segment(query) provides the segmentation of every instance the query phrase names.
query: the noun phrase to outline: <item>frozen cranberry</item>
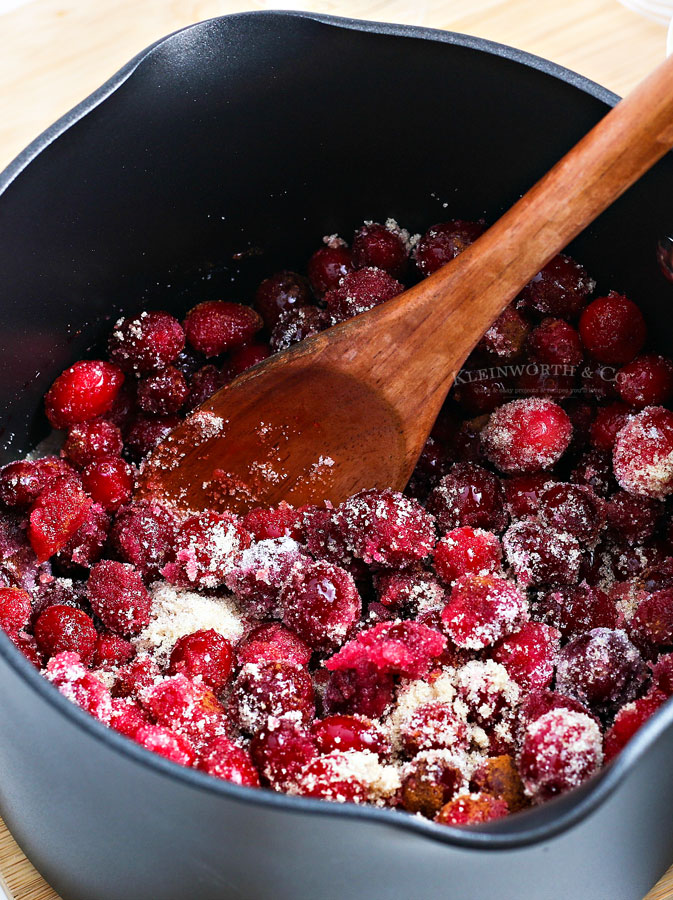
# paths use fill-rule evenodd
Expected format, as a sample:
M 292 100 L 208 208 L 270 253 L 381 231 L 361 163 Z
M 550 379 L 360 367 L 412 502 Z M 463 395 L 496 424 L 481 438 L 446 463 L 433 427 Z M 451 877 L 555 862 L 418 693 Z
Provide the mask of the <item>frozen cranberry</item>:
M 301 525 L 302 513 L 282 500 L 278 507 L 270 509 L 260 508 L 249 511 L 243 518 L 243 525 L 252 535 L 255 541 L 288 537 L 299 540 L 301 536 Z
M 633 417 L 626 423 L 617 436 L 613 454 L 613 465 L 616 478 L 622 488 L 635 495 L 663 499 L 673 491 L 673 412 L 660 407 L 648 407 Z
M 543 715 L 553 710 L 563 709 L 586 714 L 589 718 L 594 718 L 586 706 L 575 699 L 564 695 L 556 691 L 535 689 L 524 694 L 518 713 L 520 723 L 524 729 Z
M 366 661 L 355 669 L 346 669 L 331 672 L 325 690 L 323 704 L 326 714 L 345 712 L 373 718 L 380 718 L 392 702 L 394 686 L 393 675 L 388 671 L 382 671 L 377 665 Z
M 143 373 L 164 367 L 176 359 L 185 346 L 185 335 L 177 319 L 164 311 L 145 311 L 136 316 L 122 319 L 117 322 L 109 340 L 109 351 L 110 359 L 124 370 Z
M 165 565 L 161 573 L 173 584 L 213 588 L 223 583 L 225 578 L 238 561 L 241 551 L 250 546 L 251 538 L 235 514 L 206 511 L 184 521 L 178 529 L 172 553 L 173 560 Z
M 495 376 L 491 377 L 489 373 L 488 377 L 462 378 L 454 383 L 453 395 L 456 401 L 467 413 L 477 416 L 485 413 L 489 413 L 505 402 L 509 387 L 506 379 Z
M 143 747 L 175 763 L 185 766 L 191 766 L 196 758 L 194 750 L 186 738 L 162 726 L 150 724 L 140 725 L 134 735 L 134 739 Z
M 478 792 L 485 792 L 492 796 L 505 802 L 510 813 L 524 809 L 528 804 L 524 791 L 524 787 L 512 756 L 506 754 L 487 758 L 473 773 L 470 780 L 470 788 Z
M 138 461 L 150 453 L 161 441 L 165 439 L 176 426 L 181 422 L 177 416 L 167 416 L 153 417 L 142 415 L 135 415 L 131 422 L 128 429 L 125 433 L 125 445 L 135 460 Z
M 178 639 L 171 652 L 168 670 L 170 674 L 182 673 L 191 678 L 200 676 L 205 684 L 217 692 L 221 691 L 227 683 L 233 667 L 233 653 L 230 641 L 213 629 L 205 629 L 184 636 Z
M 280 718 L 289 715 L 306 723 L 312 719 L 315 713 L 315 701 L 313 687 L 309 674 L 301 667 L 293 663 L 281 661 L 259 663 L 245 663 L 235 681 L 232 696 L 233 712 L 241 728 L 247 733 L 254 734 L 266 726 L 269 716 Z
M 404 289 L 403 285 L 386 272 L 378 268 L 368 267 L 349 273 L 344 277 L 336 288 L 328 292 L 325 296 L 325 300 L 332 324 L 336 324 L 372 308 L 391 299 L 401 293 Z
M 190 740 L 197 751 L 201 751 L 214 737 L 225 733 L 227 723 L 223 709 L 212 691 L 202 683 L 193 681 L 181 674 L 165 678 L 143 690 L 140 700 L 144 707 L 158 722 Z
M 46 609 L 35 622 L 34 633 L 38 646 L 46 655 L 52 656 L 65 651 L 77 653 L 85 664 L 92 662 L 97 640 L 97 633 L 91 617 L 79 609 L 63 605 L 53 605 Z
M 112 511 L 116 510 L 129 500 L 133 489 L 134 479 L 134 472 L 132 467 L 118 456 L 108 456 L 97 460 L 89 464 L 82 473 L 84 487 L 96 503 L 100 504 L 105 510 Z
M 513 632 L 528 619 L 528 610 L 526 598 L 515 584 L 503 578 L 492 575 L 479 576 L 468 575 L 460 578 L 454 583 L 449 602 L 442 613 L 442 621 L 444 629 L 458 646 L 471 649 L 480 649 L 495 643 L 504 636 Z
M 652 593 L 640 601 L 629 623 L 628 630 L 630 636 L 639 647 L 664 647 L 673 643 L 673 588 L 668 588 Z
M 279 352 L 287 349 L 291 346 L 317 334 L 329 327 L 330 323 L 330 317 L 328 311 L 312 306 L 307 306 L 282 313 L 273 329 L 269 340 L 272 351 Z
M 469 719 L 484 727 L 491 727 L 498 723 L 510 718 L 519 701 L 521 692 L 517 684 L 502 665 L 492 660 L 470 660 L 456 670 L 455 683 L 458 699 L 465 705 Z
M 226 736 L 218 736 L 208 744 L 207 748 L 199 763 L 199 768 L 210 775 L 239 785 L 256 788 L 260 786 L 259 775 L 249 754 L 246 750 L 230 741 Z
M 127 737 L 133 739 L 138 730 L 144 725 L 151 724 L 147 715 L 137 703 L 128 698 L 113 698 L 111 702 L 112 708 L 110 720 L 110 727 Z
M 673 364 L 670 359 L 654 354 L 645 354 L 634 359 L 620 370 L 617 376 L 617 389 L 623 401 L 631 406 L 642 409 L 647 406 L 658 406 L 667 403 L 673 395 Z
M 354 581 L 346 571 L 329 563 L 298 560 L 293 566 L 280 595 L 283 623 L 294 631 L 313 648 L 327 651 L 335 649 L 345 640 L 361 613 L 361 601 Z
M 655 532 L 664 513 L 664 506 L 660 501 L 646 497 L 638 497 L 625 491 L 616 491 L 606 504 L 607 519 L 610 530 L 620 538 L 630 543 L 642 543 L 648 540 Z
M 475 794 L 463 794 L 454 798 L 441 808 L 435 817 L 435 821 L 441 824 L 451 826 L 466 826 L 482 824 L 504 817 L 508 812 L 508 807 L 506 802 L 483 792 Z
M 430 573 L 422 571 L 418 573 L 412 572 L 396 572 L 377 575 L 375 582 L 379 602 L 385 607 L 395 613 L 403 612 L 407 615 L 417 616 L 435 610 L 441 610 L 446 603 L 447 595 L 446 588 Z
M 96 564 L 91 571 L 87 586 L 89 601 L 94 612 L 110 630 L 125 635 L 136 634 L 149 623 L 151 604 L 151 599 L 138 572 L 132 565 L 114 561 L 106 560 Z
M 642 697 L 620 708 L 612 725 L 605 735 L 604 748 L 606 764 L 616 757 L 639 729 L 660 707 L 666 701 L 667 697 L 664 693 L 655 690 Z
M 561 457 L 569 445 L 572 434 L 572 426 L 566 412 L 551 400 L 538 398 L 511 401 L 492 413 L 488 423 L 481 435 L 487 458 L 503 472 L 535 472 L 549 468 Z
M 550 476 L 544 473 L 536 473 L 528 475 L 515 476 L 502 481 L 505 494 L 507 509 L 512 518 L 521 518 L 536 514 L 539 508 L 539 499 L 542 492 L 545 487 L 554 483 Z
M 519 396 L 523 395 L 527 400 L 544 398 L 558 403 L 571 397 L 575 382 L 572 367 L 537 363 L 530 363 L 516 379 L 516 392 Z
M 559 629 L 564 639 L 569 639 L 580 633 L 597 628 L 616 628 L 618 617 L 616 605 L 604 591 L 590 586 L 585 582 L 576 585 L 558 586 L 540 597 L 535 606 L 535 614 L 554 627 Z
M 556 686 L 559 691 L 580 701 L 599 714 L 605 714 L 634 698 L 645 677 L 645 666 L 640 654 L 623 631 L 604 628 L 597 628 L 573 638 L 561 651 L 557 668 Z
M 224 583 L 235 596 L 245 611 L 257 618 L 263 618 L 270 615 L 277 618 L 282 616 L 281 592 L 295 564 L 299 564 L 304 559 L 309 562 L 300 552 L 296 544 L 291 541 L 272 541 L 266 540 L 254 544 L 234 561 L 231 567 L 224 575 Z
M 13 634 L 26 627 L 31 616 L 32 608 L 30 595 L 26 591 L 13 587 L 0 587 L 0 628 L 9 634 Z
M 465 526 L 500 531 L 506 526 L 507 520 L 505 509 L 504 494 L 500 480 L 489 471 L 473 463 L 458 463 L 452 467 L 450 472 L 442 478 L 438 486 L 433 490 L 428 499 L 427 508 L 436 518 L 438 527 L 445 532 L 459 526 Z
M 355 233 L 352 245 L 352 257 L 354 268 L 374 267 L 387 272 L 395 278 L 403 277 L 407 268 L 408 256 L 408 250 L 404 238 L 399 229 L 373 222 L 364 224 Z
M 577 582 L 582 556 L 579 541 L 570 534 L 558 531 L 532 518 L 520 520 L 511 525 L 503 537 L 503 546 L 506 558 L 513 570 L 520 585 L 525 588 L 551 583 L 570 584 Z
M 376 563 L 393 567 L 402 567 L 422 559 L 430 554 L 435 544 L 434 520 L 418 502 L 390 489 L 361 491 L 344 501 L 336 511 L 335 524 L 344 536 L 347 548 L 358 558 L 369 564 Z
M 56 686 L 60 693 L 105 724 L 109 724 L 112 711 L 112 699 L 108 690 L 95 675 L 88 671 L 84 666 L 77 652 L 64 651 L 57 654 L 50 659 L 46 668 L 45 677 Z
M 536 802 L 541 802 L 578 786 L 598 770 L 603 762 L 601 731 L 595 721 L 584 714 L 557 708 L 543 715 L 530 724 L 526 730 L 519 758 L 519 769 L 527 794 Z
M 85 519 L 81 526 L 56 555 L 56 560 L 61 570 L 77 570 L 81 568 L 88 569 L 101 558 L 107 540 L 110 527 L 110 519 L 104 509 L 97 502 L 90 506 Z
M 47 486 L 40 494 L 31 508 L 28 530 L 28 537 L 39 562 L 43 562 L 63 548 L 83 524 L 92 504 L 91 498 L 84 493 L 80 480 L 75 477 L 67 476 L 58 479 Z
M 599 450 L 609 451 L 613 449 L 617 435 L 629 419 L 631 412 L 630 408 L 621 402 L 615 402 L 599 409 L 590 428 L 590 438 L 592 446 Z
M 325 665 L 331 671 L 347 669 L 364 670 L 370 663 L 382 672 L 390 672 L 412 678 L 419 678 L 427 674 L 433 661 L 441 655 L 446 645 L 446 638 L 439 632 L 417 622 L 396 620 L 392 622 L 383 622 L 361 632 L 352 640 L 346 644 L 333 656 L 326 661 Z
M 314 737 L 301 725 L 289 719 L 282 719 L 277 721 L 273 720 L 252 739 L 250 747 L 252 758 L 263 778 L 276 790 L 287 790 L 296 784 L 304 768 L 318 756 L 318 749 Z
M 168 366 L 144 377 L 138 382 L 137 393 L 138 405 L 144 412 L 155 415 L 166 415 L 178 412 L 187 398 L 189 390 L 185 376 L 175 366 Z
M 317 250 L 309 260 L 307 268 L 308 276 L 314 291 L 319 298 L 327 292 L 337 287 L 342 278 L 352 270 L 352 257 L 350 249 L 344 243 L 336 244 L 332 246 L 324 246 Z
M 595 450 L 590 450 L 580 455 L 570 474 L 570 479 L 572 483 L 589 485 L 599 497 L 606 497 L 617 487 L 613 474 L 610 454 Z
M 72 469 L 67 462 L 56 457 L 46 457 L 35 461 L 23 460 L 12 462 L 0 469 L 0 502 L 11 508 L 28 506 L 35 500 L 44 489 L 59 478 L 69 475 L 74 474 Z
M 507 306 L 480 339 L 477 349 L 485 352 L 494 357 L 505 360 L 513 359 L 521 353 L 530 330 L 530 324 L 523 314 L 513 306 Z
M 485 414 L 474 418 L 463 421 L 457 429 L 452 449 L 452 455 L 456 463 L 466 463 L 483 464 L 486 459 L 481 439 L 481 432 L 488 422 L 489 415 Z
M 595 287 L 595 283 L 575 260 L 560 253 L 550 261 L 528 284 L 521 292 L 519 301 L 524 307 L 531 308 L 545 315 L 569 319 L 575 317 L 586 304 L 589 295 Z
M 211 364 L 206 364 L 197 370 L 189 381 L 189 391 L 184 404 L 184 412 L 191 412 L 211 397 L 217 391 L 231 381 L 230 374 Z
M 146 654 L 141 654 L 136 657 L 128 664 L 120 668 L 113 689 L 115 696 L 122 697 L 140 697 L 143 692 L 154 684 L 160 678 L 160 670 L 154 658 Z
M 105 418 L 120 429 L 123 435 L 124 435 L 134 414 L 137 410 L 135 391 L 135 383 L 131 384 L 127 378 L 122 386 Z
M 272 352 L 270 345 L 266 342 L 254 340 L 235 349 L 229 357 L 229 364 L 234 375 L 237 375 L 268 358 Z
M 484 575 L 499 571 L 501 565 L 502 551 L 498 537 L 491 532 L 464 526 L 447 533 L 436 545 L 433 558 L 434 568 L 443 580 L 450 584 L 463 575 Z
M 542 521 L 547 525 L 561 532 L 568 532 L 582 543 L 595 543 L 606 522 L 604 503 L 590 487 L 570 484 L 554 484 L 545 488 L 540 495 L 539 515 Z
M 579 333 L 563 319 L 553 318 L 545 318 L 531 333 L 528 339 L 528 348 L 533 358 L 541 363 L 562 367 L 569 366 L 574 368 L 580 364 L 583 358 L 583 353 Z
M 116 365 L 102 361 L 79 361 L 63 372 L 55 381 L 45 396 L 45 406 L 47 417 L 54 428 L 65 429 L 72 425 L 98 417 L 109 411 L 124 380 L 124 375 Z
M 650 664 L 652 681 L 652 689 L 662 692 L 668 697 L 673 696 L 673 653 L 661 654 L 654 663 Z
M 305 767 L 300 780 L 301 793 L 306 796 L 339 802 L 347 802 L 359 804 L 366 803 L 369 798 L 369 788 L 359 763 L 361 754 L 333 751 L 332 753 L 318 757 Z
M 187 341 L 191 347 L 208 358 L 219 355 L 228 350 L 248 342 L 263 327 L 263 321 L 259 314 L 249 307 L 241 304 L 215 300 L 202 302 L 188 312 L 183 324 Z
M 113 545 L 124 561 L 131 563 L 146 577 L 155 579 L 166 562 L 174 544 L 177 527 L 175 516 L 166 508 L 156 503 L 144 501 L 130 504 L 117 512 L 111 535 Z
M 419 705 L 404 722 L 400 732 L 405 753 L 411 757 L 423 751 L 449 749 L 467 750 L 469 741 L 466 723 L 459 717 L 450 703 L 437 701 Z
M 248 634 L 246 638 L 237 646 L 237 661 L 241 666 L 247 663 L 262 663 L 278 661 L 293 663 L 302 667 L 306 667 L 312 655 L 312 650 L 300 637 L 280 623 L 274 622 L 260 625 Z
M 41 653 L 33 636 L 24 631 L 20 631 L 7 634 L 9 638 L 14 645 L 34 667 L 40 670 L 43 666 L 43 658 Z
M 571 422 L 573 429 L 573 434 L 570 449 L 577 451 L 586 447 L 589 443 L 591 427 L 596 416 L 596 407 L 593 401 L 576 397 L 572 397 L 563 401 L 563 407 Z
M 261 316 L 267 329 L 272 329 L 276 323 L 280 314 L 289 309 L 294 309 L 311 304 L 311 296 L 308 283 L 304 277 L 287 269 L 276 273 L 263 280 L 255 293 L 254 306 Z
M 123 447 L 121 433 L 118 427 L 108 420 L 99 418 L 72 426 L 69 430 L 68 435 L 63 447 L 63 452 L 69 461 L 79 468 L 83 468 L 91 463 L 104 457 L 121 455 Z
M 111 634 L 100 634 L 97 639 L 94 656 L 94 665 L 99 668 L 123 666 L 131 661 L 136 654 L 136 648 L 131 642 L 117 635 Z
M 646 327 L 641 311 L 634 303 L 624 296 L 611 291 L 608 296 L 596 298 L 584 311 L 579 322 L 580 336 L 585 347 L 592 357 L 602 363 L 611 364 L 624 364 L 632 360 L 641 349 L 646 339 Z
M 346 545 L 346 537 L 338 526 L 336 519 L 336 510 L 329 504 L 324 507 L 307 507 L 302 509 L 302 528 L 304 535 L 304 543 L 308 551 L 314 558 L 326 560 L 343 567 L 352 572 L 353 555 Z M 362 571 L 366 573 L 366 569 L 362 563 Z
M 432 226 L 421 238 L 416 246 L 414 253 L 416 264 L 423 275 L 428 276 L 453 259 L 485 232 L 487 226 L 482 222 L 472 222 L 460 220 L 453 220 Z
M 355 716 L 335 714 L 314 722 L 312 726 L 312 734 L 321 753 L 329 753 L 335 750 L 348 751 L 370 751 L 376 754 L 385 755 L 390 751 L 387 741 L 381 729 L 367 718 Z
M 551 684 L 560 646 L 560 633 L 556 628 L 535 622 L 527 622 L 521 630 L 501 641 L 493 650 L 492 657 L 506 669 L 512 679 L 524 690 L 543 689 Z
M 431 818 L 447 803 L 464 784 L 465 778 L 454 760 L 444 758 L 439 754 L 422 754 L 405 765 L 401 793 L 401 806 L 409 812 Z

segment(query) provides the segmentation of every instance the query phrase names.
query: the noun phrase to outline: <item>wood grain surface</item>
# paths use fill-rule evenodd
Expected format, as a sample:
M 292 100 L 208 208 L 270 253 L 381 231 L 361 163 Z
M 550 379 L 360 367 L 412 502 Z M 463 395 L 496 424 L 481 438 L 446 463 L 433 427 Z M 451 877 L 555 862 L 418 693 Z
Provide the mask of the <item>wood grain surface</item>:
M 204 18 L 252 9 L 293 6 L 292 0 L 138 0 L 36 0 L 0 17 L 0 170 L 32 139 L 116 71 L 127 60 L 160 36 Z M 620 6 L 617 0 L 422 0 L 312 0 L 294 6 L 358 18 L 406 22 L 478 35 L 547 57 L 598 82 L 622 95 L 664 58 L 666 29 Z M 15 900 L 58 900 L 57 896 L 32 867 L 0 821 L 0 870 Z M 673 900 L 673 867 L 647 896 L 646 900 Z

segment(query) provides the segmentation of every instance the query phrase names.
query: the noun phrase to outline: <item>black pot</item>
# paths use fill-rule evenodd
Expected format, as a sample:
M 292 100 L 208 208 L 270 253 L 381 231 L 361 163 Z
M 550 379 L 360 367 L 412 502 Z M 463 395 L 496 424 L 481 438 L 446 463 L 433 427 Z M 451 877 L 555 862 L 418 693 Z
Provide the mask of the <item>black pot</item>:
M 150 305 L 183 311 L 189 303 L 212 296 L 245 299 L 258 279 L 280 265 L 302 267 L 321 234 L 349 231 L 364 218 L 394 217 L 414 231 L 450 217 L 495 219 L 618 99 L 609 92 L 544 60 L 481 40 L 449 33 L 288 13 L 233 15 L 193 26 L 153 45 L 36 141 L 0 177 L 0 395 L 3 453 L 7 460 L 26 451 L 45 431 L 40 398 L 58 372 L 106 334 L 114 317 Z M 672 802 L 673 707 L 669 702 L 640 732 L 614 764 L 582 789 L 540 808 L 471 831 L 448 828 L 394 811 L 336 805 L 241 788 L 171 764 L 107 729 L 59 695 L 0 634 L 0 800 L 3 817 L 34 864 L 66 900 L 266 900 L 344 900 L 433 900 L 639 900 L 673 858 Z M 673 161 L 667 157 L 577 241 L 572 249 L 603 286 L 625 291 L 644 306 L 653 334 L 670 346 L 673 290 L 656 268 L 655 243 L 672 226 Z

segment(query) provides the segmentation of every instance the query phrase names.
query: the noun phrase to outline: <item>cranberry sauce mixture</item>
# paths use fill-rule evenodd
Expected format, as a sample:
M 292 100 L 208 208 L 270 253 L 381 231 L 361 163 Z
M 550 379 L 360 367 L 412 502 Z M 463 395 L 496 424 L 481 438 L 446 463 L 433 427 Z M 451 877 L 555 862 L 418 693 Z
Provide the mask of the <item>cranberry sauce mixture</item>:
M 434 225 L 418 240 L 391 221 L 359 227 L 350 246 L 332 235 L 308 261 L 307 275 L 281 271 L 261 282 L 251 306 L 211 300 L 189 309 L 182 323 L 164 311 L 149 311 L 118 322 L 110 336 L 108 360 L 80 360 L 58 377 L 45 397 L 47 419 L 65 438 L 59 454 L 10 463 L 0 471 L 0 627 L 60 692 L 108 726 L 161 756 L 238 784 L 333 800 L 393 807 L 455 826 L 484 822 L 545 801 L 582 783 L 618 753 L 641 725 L 673 692 L 673 524 L 666 501 L 673 488 L 673 363 L 645 349 L 647 327 L 636 303 L 615 291 L 591 299 L 595 284 L 579 263 L 560 255 L 541 271 L 486 333 L 457 380 L 404 495 L 390 490 L 364 490 L 337 507 L 256 509 L 243 517 L 211 511 L 182 517 L 173 509 L 131 499 L 138 465 L 179 420 L 237 374 L 271 354 L 393 297 L 414 280 L 430 274 L 476 239 L 486 226 L 459 220 Z

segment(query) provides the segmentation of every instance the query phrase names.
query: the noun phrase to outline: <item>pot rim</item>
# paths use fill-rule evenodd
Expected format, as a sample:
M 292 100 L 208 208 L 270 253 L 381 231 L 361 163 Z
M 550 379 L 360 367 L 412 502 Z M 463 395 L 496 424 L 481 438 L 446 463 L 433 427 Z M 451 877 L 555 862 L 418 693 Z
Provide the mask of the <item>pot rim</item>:
M 503 820 L 511 830 L 507 832 L 495 830 L 503 824 L 466 829 L 443 825 L 392 809 L 335 803 L 240 786 L 176 764 L 146 749 L 101 723 L 65 697 L 35 669 L 4 633 L 0 632 L 0 656 L 38 695 L 57 709 L 78 728 L 130 759 L 168 779 L 182 781 L 186 786 L 222 796 L 235 802 L 254 804 L 289 813 L 354 818 L 413 833 L 439 843 L 476 850 L 502 850 L 534 845 L 557 836 L 578 824 L 604 803 L 646 752 L 673 723 L 673 702 L 667 701 L 637 733 L 614 761 L 592 779 L 568 809 L 567 797 L 550 801 L 543 807 L 550 810 L 562 803 L 554 820 L 527 825 L 535 810 L 521 812 Z M 285 20 L 296 18 L 310 19 L 327 26 L 398 37 L 423 39 L 464 47 L 508 59 L 561 80 L 612 107 L 621 99 L 614 93 L 585 77 L 539 56 L 482 38 L 429 28 L 359 20 L 292 10 L 269 10 L 240 13 L 208 19 L 171 33 L 150 45 L 131 60 L 99 88 L 60 118 L 27 146 L 0 175 L 0 197 L 25 168 L 56 139 L 108 98 L 159 48 L 181 36 L 224 20 L 251 18 Z

